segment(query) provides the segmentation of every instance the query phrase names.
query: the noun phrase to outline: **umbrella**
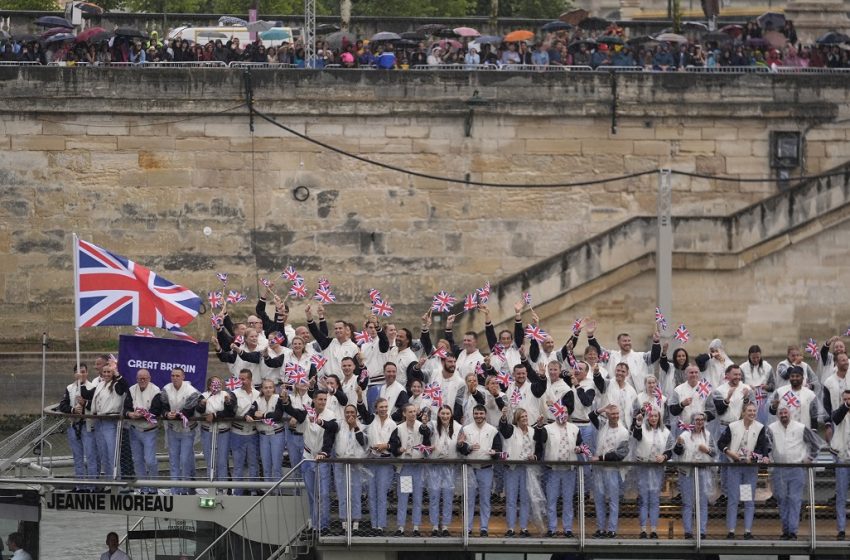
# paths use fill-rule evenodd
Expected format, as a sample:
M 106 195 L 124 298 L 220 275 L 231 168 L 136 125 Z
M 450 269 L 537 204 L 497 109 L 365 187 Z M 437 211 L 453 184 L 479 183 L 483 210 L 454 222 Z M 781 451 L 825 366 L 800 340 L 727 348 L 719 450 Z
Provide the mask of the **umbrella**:
M 457 36 L 464 37 L 477 37 L 481 35 L 480 32 L 473 28 L 467 27 L 458 27 L 453 30 Z
M 371 37 L 370 41 L 374 42 L 391 41 L 396 41 L 402 39 L 398 34 L 391 32 L 384 31 L 377 33 Z
M 722 44 L 727 43 L 732 41 L 733 39 L 731 36 L 724 32 L 718 31 L 714 31 L 706 34 L 701 37 L 701 40 L 706 43 L 717 42 L 715 43 Z
M 323 35 L 333 33 L 339 31 L 340 27 L 335 24 L 326 23 L 316 26 L 316 34 Z
M 100 15 L 104 13 L 104 9 L 97 5 L 93 3 L 89 2 L 80 2 L 76 3 L 74 7 L 78 9 L 82 12 L 87 14 Z
M 42 16 L 35 21 L 35 25 L 42 27 L 53 28 L 57 27 L 61 27 L 67 29 L 73 29 L 74 25 L 70 23 L 67 19 L 57 16 Z
M 627 44 L 631 46 L 642 45 L 651 45 L 659 43 L 653 37 L 646 35 L 642 36 L 639 36 L 632 38 L 627 41 Z
M 516 42 L 525 41 L 534 38 L 534 33 L 530 31 L 526 30 L 518 30 L 510 33 L 503 37 L 503 42 Z
M 785 46 L 788 42 L 786 37 L 780 32 L 771 30 L 764 33 L 763 38 L 769 43 L 771 47 L 777 48 L 781 48 Z
M 457 49 L 461 49 L 463 45 L 459 41 L 452 39 L 442 39 L 436 44 L 442 49 L 446 49 L 450 47 Z
M 595 41 L 591 40 L 580 40 L 572 43 L 568 45 L 568 52 L 573 53 L 578 52 L 583 44 L 589 50 L 593 49 L 597 45 Z
M 416 29 L 417 32 L 427 34 L 431 34 L 436 31 L 438 31 L 445 28 L 445 25 L 439 24 L 426 24 L 421 26 Z
M 290 32 L 282 28 L 274 28 L 260 34 L 260 39 L 268 41 L 289 41 L 293 38 Z
M 93 36 L 106 33 L 109 37 L 111 34 L 101 27 L 91 27 L 79 33 L 76 38 L 77 42 L 82 42 L 91 41 Z
M 579 22 L 578 27 L 584 30 L 605 30 L 611 23 L 607 20 L 602 18 L 596 17 L 588 17 Z
M 620 37 L 616 36 L 604 36 L 596 39 L 597 43 L 602 43 L 610 45 L 621 45 L 625 44 L 624 40 Z
M 224 33 L 218 31 L 208 30 L 198 32 L 197 37 L 201 38 L 218 39 L 227 39 L 228 36 Z M 116 32 L 116 35 L 120 34 Z
M 843 43 L 850 42 L 850 37 L 842 33 L 836 32 L 829 32 L 817 39 L 816 43 L 823 45 L 830 45 Z
M 218 21 L 219 25 L 234 26 L 243 26 L 247 27 L 248 23 L 247 21 L 241 18 L 233 16 L 221 16 Z
M 37 39 L 33 34 L 29 33 L 23 33 L 19 34 L 12 35 L 14 39 L 19 42 L 33 42 L 37 40 Z
M 68 41 L 75 39 L 75 35 L 71 33 L 59 33 L 51 36 L 44 40 L 44 43 L 50 43 Z
M 784 14 L 773 12 L 766 12 L 757 18 L 757 22 L 762 29 L 781 29 L 784 27 L 786 19 Z
M 582 9 L 578 9 L 563 13 L 559 16 L 559 20 L 570 24 L 574 26 L 578 25 L 581 21 L 585 19 L 589 16 L 589 11 Z
M 396 47 L 406 48 L 413 47 L 417 47 L 420 41 L 413 40 L 407 39 L 402 39 L 395 42 L 394 45 Z
M 751 47 L 762 48 L 770 46 L 770 43 L 766 39 L 762 38 L 751 37 L 746 40 L 746 45 Z
M 663 33 L 655 36 L 655 40 L 660 42 L 679 43 L 688 43 L 688 39 L 681 35 L 673 33 Z
M 246 27 L 248 32 L 263 32 L 268 31 L 274 27 L 274 25 L 272 22 L 261 20 L 250 22 Z
M 682 30 L 691 30 L 708 31 L 708 26 L 704 23 L 692 21 L 683 22 L 681 26 Z
M 356 41 L 356 36 L 351 33 L 343 31 L 338 31 L 327 36 L 325 39 L 331 49 L 342 49 L 343 43 L 354 44 Z
M 734 38 L 741 36 L 743 32 L 743 28 L 739 25 L 732 24 L 722 27 L 719 31 L 727 34 Z
M 545 24 L 541 28 L 542 31 L 550 32 L 562 30 L 568 30 L 573 28 L 573 25 L 566 22 L 556 20 Z
M 69 33 L 69 30 L 66 28 L 60 27 L 56 27 L 48 30 L 43 33 L 39 38 L 43 40 L 54 35 L 62 33 Z
M 430 34 L 436 37 L 447 38 L 456 38 L 460 36 L 453 29 L 449 28 L 442 28 L 442 29 L 434 31 Z
M 131 27 L 119 27 L 114 30 L 115 36 L 130 37 L 137 37 L 145 39 L 149 37 L 147 33 Z M 226 35 L 222 34 L 225 38 L 226 38 Z
M 424 34 L 417 32 L 405 32 L 400 34 L 400 36 L 403 40 L 418 41 L 424 41 L 428 38 Z
M 476 39 L 475 42 L 481 45 L 489 44 L 490 45 L 496 45 L 501 44 L 503 40 L 501 36 L 496 36 L 484 35 L 486 36 L 481 36 Z

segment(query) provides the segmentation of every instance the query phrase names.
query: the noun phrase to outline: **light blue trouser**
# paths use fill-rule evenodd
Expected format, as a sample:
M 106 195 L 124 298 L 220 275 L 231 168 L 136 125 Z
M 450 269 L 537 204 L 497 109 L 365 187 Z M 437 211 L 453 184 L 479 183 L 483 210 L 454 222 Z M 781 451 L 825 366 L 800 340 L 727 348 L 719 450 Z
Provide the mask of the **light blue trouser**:
M 562 500 L 563 520 L 563 528 L 564 532 L 572 531 L 574 513 L 573 502 L 577 477 L 576 470 L 559 468 L 547 470 L 546 488 L 547 508 L 548 530 L 555 532 L 558 524 L 557 511 L 557 503 L 559 496 Z
M 86 464 L 86 470 L 88 478 L 95 479 L 99 476 L 99 458 L 95 432 L 90 430 L 89 432 L 84 422 L 82 429 L 81 437 Z
M 597 429 L 590 423 L 585 424 L 577 424 L 582 439 L 582 443 L 587 444 L 591 451 L 591 456 L 595 456 L 596 446 L 596 439 Z M 586 494 L 589 494 L 592 481 L 592 468 L 586 458 L 585 459 L 589 464 L 583 467 L 582 466 L 585 486 L 584 490 Z M 581 459 L 585 456 L 580 456 L 579 459 Z
M 468 515 L 468 525 L 467 530 L 472 530 L 473 519 L 475 510 L 475 502 L 477 493 L 479 503 L 480 525 L 480 530 L 488 530 L 489 521 L 491 510 L 491 496 L 494 475 L 492 466 L 472 468 L 469 475 L 472 479 L 469 484 Z
M 342 520 L 347 520 L 348 489 L 350 486 L 351 498 L 351 519 L 358 522 L 362 517 L 362 494 L 363 474 L 359 465 L 351 465 L 350 472 L 350 484 L 346 484 L 345 464 L 334 464 L 333 468 L 335 487 L 338 498 L 339 510 L 339 518 Z
M 228 476 L 228 456 L 230 444 L 230 430 L 218 433 L 216 439 L 215 461 L 213 462 L 212 454 L 212 432 L 201 429 L 200 433 L 202 446 L 203 451 L 208 470 L 209 471 L 214 464 L 214 469 L 211 480 L 227 480 Z M 210 473 L 208 471 L 208 478 Z
M 837 531 L 846 531 L 846 514 L 847 516 L 846 504 L 848 493 L 848 486 L 850 486 L 850 465 L 843 464 L 845 466 L 836 466 L 835 473 L 836 495 L 836 513 Z
M 663 467 L 649 467 L 638 470 L 638 485 L 640 501 L 639 514 L 639 521 L 642 529 L 646 527 L 648 521 L 650 530 L 657 530 L 660 511 L 660 493 L 663 482 L 664 472 Z
M 403 528 L 406 522 L 408 498 L 411 494 L 401 491 L 401 477 L 408 476 L 412 478 L 412 524 L 417 527 L 421 524 L 424 481 L 424 473 L 421 465 L 414 465 L 406 464 L 401 467 L 399 478 L 398 496 L 397 513 L 397 524 L 399 528 Z
M 233 480 L 245 480 L 244 474 L 246 461 L 248 466 L 248 475 L 251 480 L 257 480 L 259 476 L 259 469 L 258 434 L 254 433 L 249 435 L 240 434 L 235 432 L 231 432 L 230 441 L 230 448 L 233 459 Z M 243 489 L 238 489 L 233 493 L 236 495 L 243 495 L 247 492 Z
M 772 474 L 773 490 L 778 504 L 783 533 L 794 534 L 798 532 L 803 494 L 806 487 L 805 482 L 806 477 L 804 467 L 795 468 L 775 468 Z
M 619 468 L 594 466 L 593 472 L 594 490 L 594 500 L 597 518 L 597 530 L 617 532 L 618 523 L 620 492 L 621 481 Z
M 286 444 L 290 460 L 291 467 L 294 467 L 302 460 L 304 448 L 304 443 L 303 434 L 298 434 L 297 432 L 289 431 L 286 440 Z
M 194 471 L 194 439 L 195 435 L 194 430 L 186 432 L 177 432 L 173 430 L 169 430 L 167 434 L 169 452 L 170 474 L 172 480 L 190 480 Z M 190 494 L 188 489 L 172 488 L 172 494 Z
M 695 496 L 694 495 L 694 478 L 693 471 L 689 470 L 687 474 L 680 471 L 678 474 L 679 483 L 679 487 L 682 499 L 682 510 L 683 528 L 684 532 L 693 534 Z M 706 534 L 708 511 L 708 501 L 710 474 L 706 469 L 701 469 L 699 473 L 700 491 L 699 501 L 700 515 L 700 534 Z
M 730 472 L 727 475 L 728 493 L 727 512 L 726 510 L 727 522 L 727 530 L 734 533 L 737 522 L 737 511 L 740 499 L 740 485 L 746 484 L 750 486 L 753 497 L 756 489 L 758 471 L 758 467 L 743 467 L 739 468 L 729 467 L 720 467 Z M 755 503 L 753 499 L 744 503 L 744 532 L 751 532 L 755 508 Z
M 331 472 L 330 463 L 310 461 L 302 464 L 301 468 L 308 496 L 312 523 L 312 527 L 320 530 L 329 528 L 330 520 L 330 486 Z M 319 519 L 319 512 L 322 517 Z M 319 495 L 315 494 L 318 490 Z
M 132 426 L 129 430 L 130 434 L 130 442 L 136 478 L 141 479 L 152 479 L 158 477 L 158 467 L 156 455 L 156 447 L 158 430 L 156 426 L 148 431 L 141 431 Z M 151 488 L 145 488 L 144 491 L 151 491 Z
M 260 455 L 263 467 L 264 480 L 268 481 L 277 482 L 282 476 L 282 460 L 285 441 L 285 436 L 284 432 L 268 434 L 262 433 L 258 434 L 260 450 Z
M 81 479 L 85 478 L 88 473 L 86 466 L 86 460 L 84 442 L 84 438 L 91 438 L 91 433 L 87 432 L 84 425 L 78 424 L 76 428 L 74 425 L 68 425 L 66 434 L 68 443 L 71 450 L 74 463 L 74 473 L 76 478 Z
M 375 408 L 375 404 L 377 400 L 380 396 L 381 385 L 368 385 L 366 394 L 368 410 L 374 415 Z
M 448 527 L 452 520 L 452 502 L 454 497 L 455 483 L 457 472 L 456 467 L 449 465 L 431 465 L 427 468 L 429 504 L 429 515 L 432 526 L 437 529 L 442 517 L 442 527 Z
M 394 472 L 393 465 L 372 465 L 372 475 L 369 481 L 369 497 L 370 519 L 373 528 L 378 528 L 385 529 L 387 526 L 387 498 L 393 480 Z
M 117 426 L 117 421 L 107 420 L 95 420 L 95 434 L 99 456 L 99 462 L 103 472 L 103 477 L 107 479 L 112 479 L 114 475 Z

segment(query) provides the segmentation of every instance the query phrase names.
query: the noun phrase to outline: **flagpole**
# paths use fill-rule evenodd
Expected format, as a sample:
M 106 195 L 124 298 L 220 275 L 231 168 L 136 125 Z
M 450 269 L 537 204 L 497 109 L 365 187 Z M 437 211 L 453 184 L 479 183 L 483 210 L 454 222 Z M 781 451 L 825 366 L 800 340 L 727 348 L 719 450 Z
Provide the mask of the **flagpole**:
M 76 233 L 73 233 L 73 253 L 74 275 L 74 295 L 75 317 L 75 344 L 76 366 L 75 373 L 79 373 L 81 365 L 80 352 L 80 331 L 79 327 L 80 317 L 80 302 L 79 293 L 80 289 L 79 280 L 79 239 Z

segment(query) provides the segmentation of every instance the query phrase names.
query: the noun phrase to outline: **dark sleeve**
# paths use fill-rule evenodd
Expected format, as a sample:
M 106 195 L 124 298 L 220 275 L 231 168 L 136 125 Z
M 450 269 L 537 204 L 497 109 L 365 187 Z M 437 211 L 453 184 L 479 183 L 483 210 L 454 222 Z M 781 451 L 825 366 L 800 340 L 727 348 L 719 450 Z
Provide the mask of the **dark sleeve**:
M 678 444 L 678 440 L 673 449 L 673 452 L 677 455 L 682 455 L 684 452 L 684 445 L 679 443 Z
M 221 419 L 234 418 L 236 411 L 236 401 L 235 397 L 231 393 L 231 398 L 225 400 L 223 410 L 218 412 L 214 415 L 215 419 Z
M 459 355 L 461 351 L 460 347 L 455 344 L 452 330 L 444 330 L 444 336 L 450 346 L 452 352 L 455 356 Z
M 57 407 L 58 411 L 67 414 L 71 413 L 73 406 L 70 399 L 70 394 L 66 388 L 62 399 Z
M 278 398 L 274 411 L 266 413 L 264 418 L 273 420 L 276 422 L 280 422 L 283 418 L 284 410 L 282 400 Z
M 389 351 L 390 348 L 388 339 L 385 332 L 383 328 L 377 330 L 379 343 L 378 348 L 381 353 L 385 353 Z
M 543 428 L 534 428 L 535 454 L 539 460 L 543 460 L 545 445 L 548 440 L 548 432 Z
M 766 433 L 767 431 L 766 427 L 762 427 L 761 431 L 759 433 L 755 447 L 753 451 L 763 456 L 765 456 L 769 454 L 771 450 L 769 441 Z
M 457 448 L 458 452 L 465 456 L 471 454 L 472 450 L 471 446 L 468 443 L 464 442 L 463 443 L 459 443 L 457 444 Z
M 365 403 L 359 403 L 358 401 L 357 405 L 358 413 L 360 417 L 365 424 L 371 424 L 375 417 L 373 413 L 369 412 L 368 408 Z
M 128 393 L 129 387 L 127 381 L 125 377 L 121 376 L 114 384 L 113 389 L 117 395 L 122 395 Z
M 123 405 L 122 416 L 126 417 L 128 413 L 133 412 L 134 410 L 133 402 L 131 394 L 130 395 L 129 391 L 125 393 Z
M 529 360 L 535 364 L 539 358 L 540 354 L 540 350 L 539 345 L 533 337 L 530 341 L 529 352 Z
M 500 434 L 505 438 L 509 438 L 513 435 L 514 431 L 514 427 L 505 418 L 501 418 L 499 422 L 498 429 Z
M 829 346 L 825 343 L 821 346 L 820 353 L 821 364 L 826 364 L 829 354 Z
M 225 333 L 223 333 L 227 336 L 232 339 L 233 338 L 234 328 L 232 320 L 229 314 L 225 313 L 222 323 Z M 228 341 L 228 346 L 230 344 Z
M 494 460 L 497 460 L 499 454 L 503 448 L 503 443 L 501 437 L 494 437 L 493 440 L 491 449 L 497 452 L 490 457 Z
M 600 418 L 596 411 L 592 410 L 589 414 L 589 419 L 593 426 L 598 429 L 600 425 Z
M 524 331 L 523 324 L 521 320 L 515 320 L 514 329 L 514 343 L 517 348 L 519 348 L 523 345 L 524 337 Z
M 262 322 L 264 333 L 267 335 L 275 329 L 275 324 L 266 312 L 266 301 L 263 297 L 259 298 L 255 307 L 255 312 L 257 316 Z
M 678 402 L 674 403 L 668 403 L 668 410 L 672 416 L 680 416 L 684 409 L 684 407 Z
M 461 423 L 463 416 L 463 406 L 462 401 L 456 400 L 453 406 L 453 418 L 456 422 Z
M 402 411 L 401 407 L 397 408 L 390 414 L 390 418 L 397 424 L 401 423 L 404 419 L 402 412 Z
M 600 394 L 604 394 L 606 390 L 607 386 L 604 377 L 599 373 L 593 373 L 593 381 L 596 388 L 600 393 Z
M 422 330 L 420 336 L 420 343 L 422 346 L 423 351 L 426 355 L 430 355 L 434 348 L 433 344 L 430 337 L 430 332 L 426 330 Z
M 235 363 L 237 355 L 235 351 L 231 350 L 226 350 L 222 349 L 222 351 L 217 353 L 219 360 L 225 363 Z
M 258 409 L 258 405 L 256 401 L 254 401 L 251 405 L 248 410 L 245 414 L 244 416 L 249 416 L 253 417 L 256 412 Z
M 357 430 L 355 433 L 355 438 L 360 446 L 362 447 L 366 445 L 366 438 L 364 432 L 361 430 Z
M 317 327 L 315 321 L 309 321 L 307 324 L 309 330 L 311 334 L 314 338 L 316 342 L 318 342 L 322 350 L 326 349 L 331 343 L 331 339 Z
M 246 362 L 257 364 L 261 363 L 262 356 L 261 352 L 257 351 L 253 352 L 244 352 L 244 351 L 238 354 L 241 359 Z
M 601 346 L 595 337 L 590 337 L 589 335 L 588 340 L 588 344 L 596 349 L 598 354 L 601 356 L 603 351 Z
M 814 398 L 811 403 L 809 412 L 810 416 L 810 425 L 812 429 L 817 430 L 820 422 L 819 421 L 820 417 L 819 410 L 819 406 L 816 398 Z
M 396 457 L 401 455 L 401 445 L 400 438 L 398 434 L 398 429 L 396 428 L 392 433 L 389 439 L 388 443 L 390 452 Z
M 291 401 L 290 401 L 283 405 L 285 412 L 294 418 L 299 423 L 303 422 L 307 417 L 307 411 L 302 409 L 297 409 L 293 407 Z
M 823 393 L 822 397 L 822 401 L 823 407 L 826 413 L 827 422 L 831 422 L 832 412 L 833 414 L 830 394 L 828 388 L 824 385 L 822 389 Z
M 728 410 L 729 406 L 721 396 L 720 398 L 716 397 L 713 399 L 716 411 L 718 416 L 722 415 Z
M 650 360 L 651 360 L 650 364 L 654 363 L 660 359 L 661 351 L 662 347 L 660 342 L 653 342 L 650 352 Z
M 423 386 L 425 385 L 424 374 L 419 365 L 419 361 L 412 361 L 407 367 L 407 384 L 406 388 L 409 389 L 413 381 L 417 380 L 421 382 Z
M 662 354 L 660 357 L 659 365 L 661 370 L 665 372 L 665 373 L 669 373 L 670 364 L 666 355 L 667 354 Z
M 731 442 L 731 431 L 729 427 L 727 427 L 719 439 L 718 438 L 717 445 L 718 449 L 721 453 L 725 453 L 725 451 L 728 447 Z
M 637 441 L 641 441 L 642 439 L 642 427 L 636 422 L 634 422 L 632 426 L 631 436 Z
M 338 402 L 341 407 L 345 407 L 348 403 L 348 397 L 344 390 L 338 389 L 334 394 Z
M 568 391 L 561 397 L 561 404 L 567 408 L 569 415 L 572 415 L 575 408 L 575 391 Z
M 529 373 L 528 378 L 531 383 L 531 391 L 534 396 L 538 398 L 542 397 L 546 393 L 547 385 L 546 378 L 539 376 L 535 370 L 533 370 L 527 360 L 521 362 L 526 368 Z
M 594 389 L 585 389 L 580 387 L 575 390 L 576 395 L 583 406 L 587 407 L 591 406 L 595 397 L 595 393 Z
M 695 362 L 701 372 L 705 372 L 707 363 L 710 359 L 709 355 L 704 353 L 699 355 L 695 357 Z
M 339 429 L 339 426 L 336 420 L 323 421 L 322 426 L 324 430 L 322 447 L 321 452 L 327 456 L 330 456 L 332 452 L 335 440 L 335 436 Z
M 229 320 L 228 316 L 225 316 L 225 321 L 224 326 L 216 331 L 216 337 L 219 344 L 223 350 L 229 348 L 232 343 L 234 339 L 229 333 L 230 332 L 232 332 L 232 324 L 229 332 L 226 325 Z
M 849 410 L 847 406 L 843 403 L 832 413 L 831 418 L 833 424 L 837 426 L 839 424 L 844 420 Z
M 197 391 L 188 397 L 184 408 L 179 411 L 188 418 L 193 416 L 194 409 L 202 394 Z
M 284 364 L 285 356 L 283 353 L 278 356 L 274 357 L 264 357 L 264 364 L 270 368 L 279 368 Z
M 488 348 L 492 348 L 496 345 L 498 341 L 494 326 L 491 321 L 490 323 L 485 324 L 485 333 L 488 345 Z
M 320 330 L 325 336 L 329 336 L 329 331 L 328 327 L 327 322 L 324 318 L 320 318 L 319 320 L 319 324 L 318 325 Z
M 503 396 L 497 396 L 499 397 L 494 397 L 494 400 L 497 406 L 500 411 L 504 408 L 505 404 L 506 404 Z
M 475 401 L 478 405 L 484 405 L 486 397 L 485 394 L 479 391 L 475 391 L 471 396 Z
M 409 397 L 406 391 L 402 390 L 399 395 L 396 401 L 396 408 L 399 409 L 408 403 Z

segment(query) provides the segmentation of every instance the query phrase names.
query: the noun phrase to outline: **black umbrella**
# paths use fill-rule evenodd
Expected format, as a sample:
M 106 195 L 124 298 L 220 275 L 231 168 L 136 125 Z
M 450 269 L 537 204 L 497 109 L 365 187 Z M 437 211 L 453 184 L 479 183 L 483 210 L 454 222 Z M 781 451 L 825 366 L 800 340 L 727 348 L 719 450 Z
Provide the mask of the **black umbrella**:
M 770 42 L 763 38 L 751 37 L 746 40 L 745 45 L 752 47 L 761 48 L 770 47 Z
M 627 42 L 628 45 L 633 46 L 648 44 L 657 43 L 657 41 L 652 37 L 648 35 L 642 35 L 644 36 L 639 36 L 629 39 Z
M 403 40 L 418 41 L 424 41 L 428 38 L 426 35 L 418 32 L 406 32 L 399 34 Z
M 733 41 L 732 37 L 726 33 L 719 31 L 715 31 L 703 35 L 701 38 L 701 42 L 708 43 L 715 42 L 719 44 L 723 44 L 728 43 Z
M 326 23 L 325 24 L 321 24 L 316 27 L 316 34 L 323 35 L 333 33 L 340 30 L 339 25 Z
M 581 21 L 578 25 L 580 29 L 587 30 L 602 30 L 607 29 L 610 24 L 608 20 L 602 18 L 596 17 L 588 17 Z
M 145 39 L 149 38 L 149 36 L 146 32 L 130 27 L 119 27 L 114 30 L 114 36 L 129 37 L 137 37 Z
M 48 28 L 60 27 L 68 29 L 73 29 L 75 26 L 66 19 L 62 17 L 56 16 L 42 16 L 35 21 L 35 25 Z
M 837 32 L 829 32 L 817 39 L 817 44 L 828 45 L 839 44 L 843 43 L 850 42 L 850 37 L 845 34 Z
M 596 40 L 597 43 L 602 43 L 610 45 L 621 45 L 625 44 L 624 40 L 618 36 L 605 36 L 599 37 Z
M 236 26 L 240 26 L 244 27 L 248 25 L 247 21 L 241 18 L 233 16 L 221 16 L 218 21 L 219 25 Z
M 430 34 L 436 31 L 446 28 L 446 26 L 442 24 L 426 24 L 416 28 L 417 32 L 426 34 Z
M 690 29 L 702 31 L 708 31 L 708 26 L 704 23 L 692 21 L 682 23 L 681 29 L 686 30 Z
M 329 35 L 325 38 L 325 42 L 329 45 L 331 49 L 341 49 L 344 42 L 353 45 L 357 40 L 356 36 L 352 33 L 342 31 L 338 31 Z
M 762 29 L 770 29 L 779 30 L 783 28 L 786 20 L 784 14 L 773 12 L 767 12 L 757 18 L 757 22 Z
M 23 33 L 19 34 L 12 35 L 14 39 L 19 42 L 33 42 L 37 40 L 37 39 L 33 34 L 29 33 Z
M 417 47 L 421 41 L 406 39 L 402 38 L 402 39 L 394 42 L 394 46 L 404 48 Z
M 61 34 L 56 34 L 49 37 L 44 40 L 45 44 L 49 43 L 58 42 L 70 41 L 75 39 L 75 35 L 72 33 L 59 33 Z
M 442 28 L 429 33 L 435 37 L 446 38 L 457 38 L 460 36 L 451 28 Z
M 578 52 L 581 46 L 583 45 L 587 47 L 587 50 L 591 50 L 596 47 L 596 42 L 592 40 L 580 40 L 572 43 L 568 45 L 568 52 L 573 53 Z
M 562 21 L 556 20 L 547 23 L 541 27 L 542 31 L 550 32 L 562 30 L 569 30 L 574 27 L 570 24 Z
M 375 34 L 371 37 L 370 42 L 382 42 L 397 41 L 401 39 L 399 35 L 395 33 L 386 31 L 382 31 Z
M 501 36 L 494 36 L 484 35 L 486 36 L 481 36 L 475 39 L 474 43 L 475 42 L 481 45 L 497 45 L 502 44 L 503 40 Z
M 77 3 L 73 6 L 81 11 L 81 12 L 94 15 L 100 15 L 104 13 L 104 9 L 97 5 L 93 3 L 89 2 L 81 2 Z

